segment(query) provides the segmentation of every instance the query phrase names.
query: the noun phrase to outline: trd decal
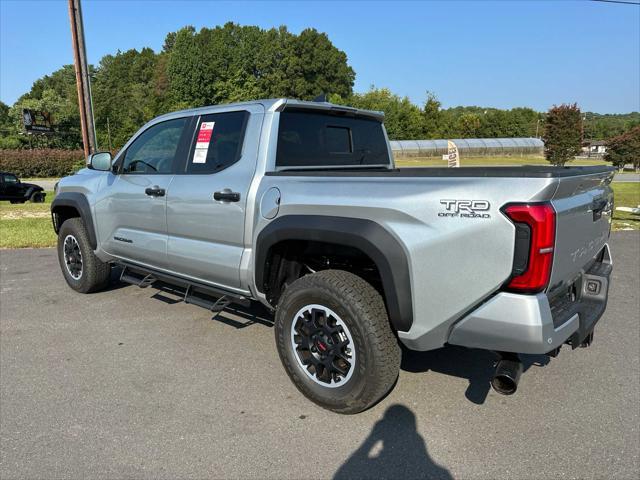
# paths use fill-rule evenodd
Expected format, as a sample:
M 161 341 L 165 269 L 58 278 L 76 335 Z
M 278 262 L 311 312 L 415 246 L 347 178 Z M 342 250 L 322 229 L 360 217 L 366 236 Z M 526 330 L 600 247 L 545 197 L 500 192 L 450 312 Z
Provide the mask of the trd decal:
M 442 199 L 440 202 L 446 210 L 438 213 L 438 217 L 450 217 L 473 218 L 490 218 L 490 214 L 485 212 L 489 210 L 490 206 L 489 202 L 485 200 L 464 200 Z

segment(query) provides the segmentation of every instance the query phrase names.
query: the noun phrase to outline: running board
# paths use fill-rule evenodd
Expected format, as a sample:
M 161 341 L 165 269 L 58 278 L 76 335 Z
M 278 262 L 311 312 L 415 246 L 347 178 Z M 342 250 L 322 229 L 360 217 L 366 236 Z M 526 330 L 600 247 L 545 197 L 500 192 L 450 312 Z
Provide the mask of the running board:
M 141 288 L 146 288 L 154 283 L 157 279 L 151 274 L 138 274 L 135 272 L 130 271 L 127 267 L 124 267 L 120 276 L 120 281 L 131 284 L 137 286 Z
M 185 289 L 183 300 L 186 303 L 199 306 L 216 313 L 220 312 L 228 306 L 232 304 L 238 304 L 246 307 L 250 307 L 250 300 L 245 296 L 188 280 L 161 272 L 157 272 L 143 267 L 122 262 L 118 264 L 123 268 L 119 281 L 135 285 L 141 288 L 146 288 L 152 285 L 156 282 L 164 283 L 179 288 Z
M 210 297 L 208 298 L 200 294 L 196 291 L 191 286 L 187 286 L 183 300 L 186 304 L 193 304 L 209 310 L 215 313 L 223 310 L 233 302 L 226 294 L 216 299 Z

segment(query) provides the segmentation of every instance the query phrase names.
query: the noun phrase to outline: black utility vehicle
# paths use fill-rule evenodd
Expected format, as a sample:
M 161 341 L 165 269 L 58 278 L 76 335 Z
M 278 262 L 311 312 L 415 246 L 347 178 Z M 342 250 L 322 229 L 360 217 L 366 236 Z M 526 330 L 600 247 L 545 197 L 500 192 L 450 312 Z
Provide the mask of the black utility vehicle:
M 34 184 L 21 182 L 15 174 L 4 172 L 0 172 L 0 201 L 9 201 L 12 203 L 22 203 L 29 201 L 36 203 L 44 202 L 46 194 L 43 188 Z

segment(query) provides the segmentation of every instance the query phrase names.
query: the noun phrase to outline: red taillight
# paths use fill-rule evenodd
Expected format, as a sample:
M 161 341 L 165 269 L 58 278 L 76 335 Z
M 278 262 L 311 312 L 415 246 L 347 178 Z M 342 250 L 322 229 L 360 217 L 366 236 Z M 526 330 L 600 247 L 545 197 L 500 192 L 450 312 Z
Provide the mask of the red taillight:
M 552 206 L 547 203 L 541 204 L 510 204 L 502 210 L 516 224 L 524 224 L 530 228 L 530 237 L 526 269 L 512 277 L 506 287 L 509 290 L 525 293 L 536 293 L 545 289 L 549 281 L 553 260 L 553 252 L 555 241 L 555 212 Z

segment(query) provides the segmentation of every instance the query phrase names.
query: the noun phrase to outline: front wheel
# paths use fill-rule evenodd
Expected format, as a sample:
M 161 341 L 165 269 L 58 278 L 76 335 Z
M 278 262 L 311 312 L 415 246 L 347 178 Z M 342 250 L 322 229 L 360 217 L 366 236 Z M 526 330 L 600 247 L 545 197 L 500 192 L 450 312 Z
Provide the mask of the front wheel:
M 287 287 L 281 298 L 276 312 L 275 331 L 277 348 L 284 367 L 292 381 L 303 394 L 322 407 L 338 413 L 350 414 L 362 411 L 374 404 L 392 388 L 398 376 L 401 354 L 398 342 L 391 328 L 382 297 L 371 285 L 361 278 L 346 271 L 327 270 L 302 277 Z
M 58 257 L 62 272 L 68 285 L 77 292 L 88 293 L 103 289 L 108 284 L 110 273 L 110 265 L 101 261 L 95 254 L 90 244 L 84 223 L 80 218 L 72 218 L 65 221 L 60 228 L 58 236 Z

